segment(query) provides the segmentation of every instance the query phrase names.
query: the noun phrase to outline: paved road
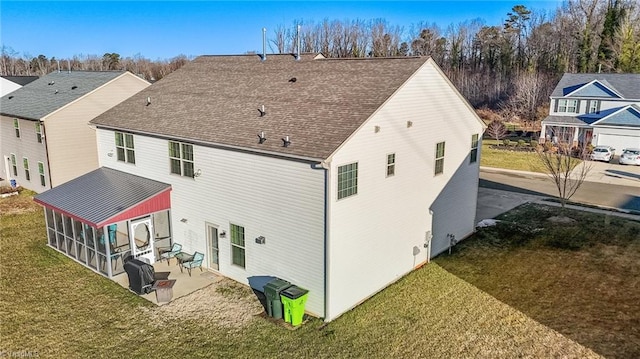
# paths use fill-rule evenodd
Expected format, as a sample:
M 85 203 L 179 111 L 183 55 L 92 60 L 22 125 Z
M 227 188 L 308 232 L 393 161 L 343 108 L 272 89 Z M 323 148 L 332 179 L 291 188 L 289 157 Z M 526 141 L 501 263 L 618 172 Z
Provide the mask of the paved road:
M 555 186 L 548 177 L 534 174 L 524 173 L 505 172 L 483 169 L 480 173 L 480 187 L 520 193 L 528 195 L 557 197 L 557 190 Z M 585 181 L 581 187 L 571 199 L 573 201 L 628 210 L 640 211 L 640 187 L 598 182 L 589 182 Z

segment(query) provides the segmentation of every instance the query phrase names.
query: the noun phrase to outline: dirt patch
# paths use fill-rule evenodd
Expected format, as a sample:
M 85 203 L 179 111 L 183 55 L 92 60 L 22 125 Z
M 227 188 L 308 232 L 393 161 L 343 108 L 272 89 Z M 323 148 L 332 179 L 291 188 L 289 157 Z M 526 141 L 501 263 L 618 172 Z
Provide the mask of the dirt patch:
M 0 215 L 10 215 L 27 213 L 36 211 L 37 210 L 41 210 L 41 207 L 33 201 L 33 196 L 28 194 L 19 194 L 21 195 L 7 197 L 5 198 L 0 198 Z
M 204 288 L 183 297 L 174 300 L 168 304 L 153 308 L 141 308 L 150 318 L 154 326 L 162 326 L 179 319 L 192 319 L 198 321 L 205 321 L 209 324 L 213 324 L 224 328 L 239 329 L 249 324 L 253 318 L 262 312 L 263 308 L 250 289 L 229 279 L 225 278 Z
M 565 224 L 573 224 L 577 222 L 577 221 L 571 218 L 564 216 L 551 216 L 553 217 L 549 217 L 547 220 L 554 223 Z

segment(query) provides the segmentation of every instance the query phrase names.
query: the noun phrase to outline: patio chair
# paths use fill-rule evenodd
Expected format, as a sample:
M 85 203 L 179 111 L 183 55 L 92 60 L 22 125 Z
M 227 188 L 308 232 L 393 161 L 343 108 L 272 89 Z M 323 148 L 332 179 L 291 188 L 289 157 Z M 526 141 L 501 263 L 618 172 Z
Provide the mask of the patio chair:
M 167 260 L 167 264 L 169 264 L 171 258 L 175 257 L 175 255 L 181 252 L 182 246 L 183 245 L 176 243 L 172 243 L 174 244 L 170 247 L 168 251 L 164 251 L 160 253 L 160 260 L 161 262 L 163 258 Z M 158 250 L 160 251 L 160 247 Z
M 199 267 L 202 272 L 202 263 L 204 258 L 204 254 L 199 252 L 195 252 L 192 260 L 187 262 L 182 262 L 182 267 L 186 268 L 188 271 L 190 277 L 191 275 L 191 270 L 194 268 Z

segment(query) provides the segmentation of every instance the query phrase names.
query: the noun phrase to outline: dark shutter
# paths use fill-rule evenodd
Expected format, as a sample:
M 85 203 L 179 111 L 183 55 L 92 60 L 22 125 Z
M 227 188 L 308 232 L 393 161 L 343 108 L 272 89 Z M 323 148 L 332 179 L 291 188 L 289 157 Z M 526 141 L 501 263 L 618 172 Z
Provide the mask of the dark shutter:
M 580 113 L 580 105 L 581 101 L 579 100 L 577 100 L 576 103 L 576 111 L 574 112 L 579 113 Z
M 590 108 L 591 100 L 587 100 L 586 103 L 586 108 L 585 113 L 590 113 Z
M 557 98 L 555 101 L 554 112 L 557 112 L 558 110 L 559 101 Z
M 598 113 L 599 115 L 600 111 L 601 102 L 599 99 L 597 102 L 597 106 L 596 113 Z

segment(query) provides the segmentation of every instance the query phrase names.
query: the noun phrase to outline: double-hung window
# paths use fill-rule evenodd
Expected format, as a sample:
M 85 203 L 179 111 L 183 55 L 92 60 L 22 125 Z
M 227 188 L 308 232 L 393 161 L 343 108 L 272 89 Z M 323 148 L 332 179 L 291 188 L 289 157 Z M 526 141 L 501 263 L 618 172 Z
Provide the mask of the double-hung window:
M 393 153 L 387 155 L 387 159 L 386 174 L 387 177 L 390 177 L 395 175 L 395 153 Z
M 173 141 L 169 141 L 169 147 L 170 169 L 171 173 L 193 178 L 194 176 L 194 166 L 193 145 Z
M 23 165 L 25 173 L 25 179 L 28 181 L 30 181 L 30 176 L 29 163 L 27 157 L 23 158 Z
M 600 102 L 599 100 L 591 100 L 589 103 L 589 108 L 588 113 L 595 113 L 599 112 L 599 108 Z
M 479 135 L 477 134 L 473 134 L 475 135 L 472 135 L 471 143 L 470 162 L 470 163 L 474 163 L 477 162 L 478 156 L 478 151 Z
M 38 143 L 42 143 L 42 132 L 41 123 L 38 121 L 36 121 L 35 124 L 35 129 L 37 141 Z
M 15 154 L 11 154 L 11 164 L 13 175 L 13 176 L 17 176 L 18 174 L 17 168 L 17 164 L 16 155 Z
M 578 111 L 578 100 L 559 99 L 561 100 L 558 100 L 558 111 L 556 112 L 565 113 L 577 113 Z
M 119 132 L 115 132 L 115 139 L 117 154 L 117 160 L 120 161 L 135 164 L 135 160 L 134 141 L 132 134 L 123 133 Z
M 338 187 L 337 194 L 338 200 L 347 197 L 357 194 L 358 167 L 358 162 L 337 167 L 338 169 Z
M 18 119 L 14 119 L 14 124 L 15 134 L 17 138 L 20 138 L 20 132 L 19 121 Z
M 445 142 L 440 142 L 436 144 L 435 163 L 435 169 L 434 173 L 435 175 L 442 174 L 444 171 L 444 166 L 445 146 Z
M 245 268 L 245 232 L 244 227 L 234 224 L 230 224 L 231 245 L 232 259 L 232 264 Z
M 44 163 L 42 162 L 38 162 L 38 173 L 39 171 L 40 182 L 43 187 L 46 186 L 45 174 L 44 167 Z

